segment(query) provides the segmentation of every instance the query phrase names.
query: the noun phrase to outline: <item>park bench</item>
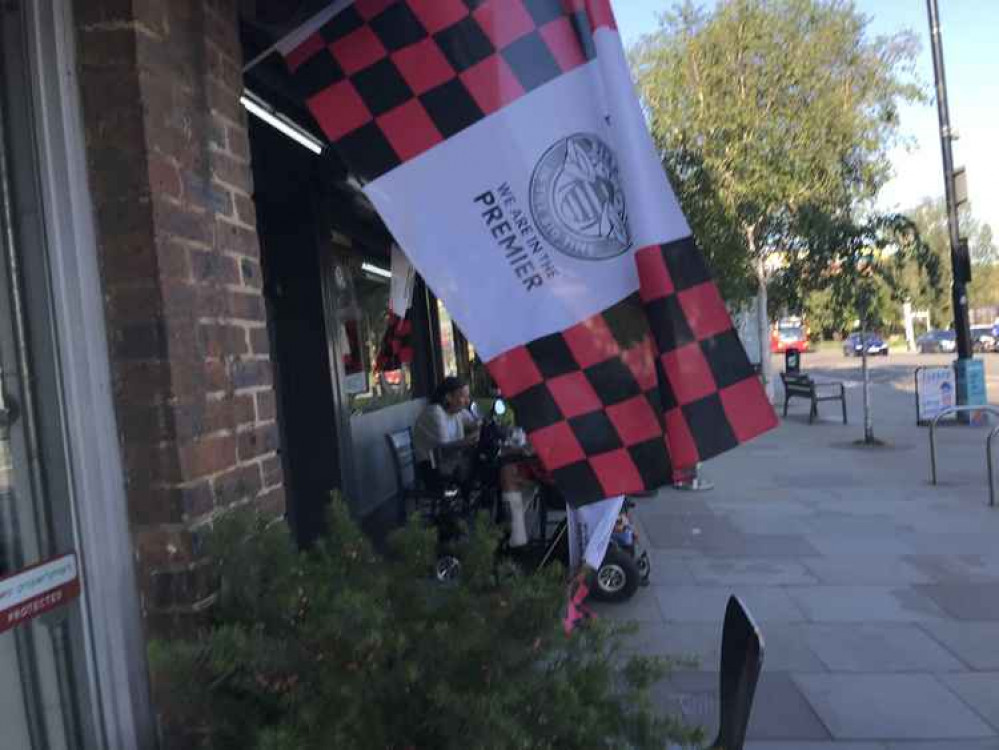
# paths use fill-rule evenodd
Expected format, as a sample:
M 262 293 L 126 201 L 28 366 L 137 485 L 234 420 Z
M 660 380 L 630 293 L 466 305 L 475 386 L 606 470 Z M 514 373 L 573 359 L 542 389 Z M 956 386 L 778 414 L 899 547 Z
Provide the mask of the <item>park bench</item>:
M 809 417 L 809 423 L 813 423 L 818 415 L 818 403 L 825 401 L 841 401 L 843 423 L 848 424 L 845 397 L 845 385 L 841 382 L 832 381 L 816 383 L 810 376 L 803 374 L 794 374 L 780 373 L 784 388 L 785 396 L 783 415 L 787 417 L 789 401 L 793 398 L 808 398 L 811 405 Z

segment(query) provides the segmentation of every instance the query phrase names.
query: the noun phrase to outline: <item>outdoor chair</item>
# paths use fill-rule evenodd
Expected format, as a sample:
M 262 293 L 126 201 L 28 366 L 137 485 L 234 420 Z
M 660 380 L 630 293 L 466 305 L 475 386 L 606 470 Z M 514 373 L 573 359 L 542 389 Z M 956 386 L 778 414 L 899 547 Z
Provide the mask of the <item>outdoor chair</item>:
M 720 670 L 720 719 L 718 735 L 708 750 L 743 750 L 756 687 L 762 668 L 764 656 L 764 643 L 762 635 L 748 611 L 738 597 L 731 596 L 727 605 L 723 629 Z
M 408 517 L 410 512 L 415 511 L 430 516 L 437 514 L 445 492 L 435 492 L 423 486 L 416 472 L 416 461 L 411 427 L 385 434 L 386 440 L 392 457 L 398 491 L 397 498 L 404 517 Z
M 784 389 L 785 397 L 783 415 L 787 418 L 789 401 L 793 398 L 804 398 L 810 400 L 809 424 L 813 423 L 818 416 L 818 403 L 828 401 L 841 401 L 843 425 L 848 423 L 847 410 L 845 398 L 845 385 L 840 381 L 816 382 L 809 375 L 780 373 Z

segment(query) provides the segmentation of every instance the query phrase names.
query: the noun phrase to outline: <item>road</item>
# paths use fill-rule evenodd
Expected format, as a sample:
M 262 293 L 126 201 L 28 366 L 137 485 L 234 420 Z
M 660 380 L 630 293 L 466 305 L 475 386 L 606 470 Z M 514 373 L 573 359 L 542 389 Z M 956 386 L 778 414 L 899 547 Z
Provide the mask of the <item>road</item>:
M 914 390 L 914 371 L 919 366 L 947 366 L 953 362 L 953 356 L 929 354 L 898 354 L 893 352 L 887 357 L 873 357 L 868 359 L 872 383 L 893 386 L 897 389 L 910 392 Z M 861 382 L 861 359 L 844 357 L 840 351 L 830 351 L 806 353 L 802 359 L 802 366 L 805 371 L 839 380 Z M 977 356 L 985 362 L 988 395 L 990 403 L 999 404 L 999 353 L 991 353 Z M 775 358 L 775 372 L 783 368 L 783 358 Z

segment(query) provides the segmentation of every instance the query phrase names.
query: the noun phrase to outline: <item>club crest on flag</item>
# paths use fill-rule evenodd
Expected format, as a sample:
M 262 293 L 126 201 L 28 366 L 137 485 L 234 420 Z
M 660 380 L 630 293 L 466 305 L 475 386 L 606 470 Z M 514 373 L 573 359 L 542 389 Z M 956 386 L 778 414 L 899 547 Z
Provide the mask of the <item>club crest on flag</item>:
M 627 221 L 625 197 L 614 152 L 605 142 L 593 134 L 577 133 L 560 140 L 548 149 L 535 168 L 530 183 L 530 204 L 533 217 L 544 238 L 561 253 L 582 260 L 604 260 L 622 255 L 631 245 Z

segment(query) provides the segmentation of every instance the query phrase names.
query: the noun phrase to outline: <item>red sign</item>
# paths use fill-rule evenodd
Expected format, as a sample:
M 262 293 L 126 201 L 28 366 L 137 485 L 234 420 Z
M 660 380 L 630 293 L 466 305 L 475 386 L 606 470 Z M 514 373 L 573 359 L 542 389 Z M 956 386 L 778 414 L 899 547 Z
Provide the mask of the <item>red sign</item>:
M 28 567 L 9 576 L 0 579 L 0 634 L 45 613 L 65 605 L 79 596 L 81 588 L 76 555 L 72 552 Z

